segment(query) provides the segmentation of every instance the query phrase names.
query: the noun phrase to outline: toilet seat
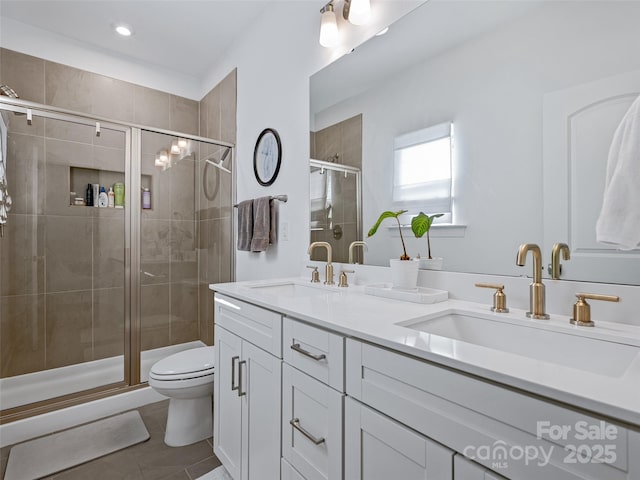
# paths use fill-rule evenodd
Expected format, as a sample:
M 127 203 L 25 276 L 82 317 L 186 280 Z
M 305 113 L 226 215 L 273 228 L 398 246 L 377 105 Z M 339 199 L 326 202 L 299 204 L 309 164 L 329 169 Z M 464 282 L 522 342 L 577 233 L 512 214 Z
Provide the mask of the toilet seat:
M 214 374 L 214 347 L 202 347 L 198 348 L 186 350 L 169 356 L 157 362 L 153 365 L 148 378 L 161 381 L 184 380 L 210 376 Z

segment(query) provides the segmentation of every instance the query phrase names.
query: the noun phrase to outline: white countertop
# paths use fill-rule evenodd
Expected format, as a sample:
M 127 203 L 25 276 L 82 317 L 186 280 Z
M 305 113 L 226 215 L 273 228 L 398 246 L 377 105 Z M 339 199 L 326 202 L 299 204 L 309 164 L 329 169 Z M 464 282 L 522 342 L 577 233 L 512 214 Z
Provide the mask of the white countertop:
M 489 312 L 490 305 L 454 300 L 431 304 L 419 304 L 366 295 L 360 285 L 343 288 L 321 285 L 313 286 L 327 293 L 305 296 L 291 296 L 275 294 L 252 286 L 271 285 L 280 282 L 291 282 L 309 286 L 307 279 L 292 278 L 286 279 L 215 284 L 210 285 L 211 290 L 276 311 L 297 319 L 419 358 L 592 412 L 640 428 L 640 326 L 599 321 L 594 328 L 576 327 L 570 324 L 568 316 L 552 315 L 550 320 L 538 321 L 527 318 L 524 310 L 512 309 L 507 315 Z M 517 325 L 555 331 L 560 335 L 578 335 L 638 347 L 638 353 L 621 376 L 609 376 L 588 371 L 588 366 L 582 369 L 568 367 L 411 329 L 397 324 L 406 323 L 446 310 L 461 310 L 494 317 L 501 321 Z M 594 355 L 593 362 L 601 361 Z

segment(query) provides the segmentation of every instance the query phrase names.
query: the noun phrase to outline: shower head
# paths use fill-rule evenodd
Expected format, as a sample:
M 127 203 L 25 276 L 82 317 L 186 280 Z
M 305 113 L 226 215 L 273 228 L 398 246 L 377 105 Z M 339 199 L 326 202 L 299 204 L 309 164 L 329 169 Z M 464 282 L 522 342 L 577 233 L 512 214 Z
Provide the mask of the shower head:
M 16 99 L 20 97 L 19 96 L 14 89 L 13 89 L 7 85 L 2 84 L 4 85 L 0 85 L 0 95 L 4 95 L 10 98 Z
M 228 146 L 222 155 L 219 163 L 221 164 L 224 163 L 224 162 L 231 151 L 231 148 L 229 147 Z

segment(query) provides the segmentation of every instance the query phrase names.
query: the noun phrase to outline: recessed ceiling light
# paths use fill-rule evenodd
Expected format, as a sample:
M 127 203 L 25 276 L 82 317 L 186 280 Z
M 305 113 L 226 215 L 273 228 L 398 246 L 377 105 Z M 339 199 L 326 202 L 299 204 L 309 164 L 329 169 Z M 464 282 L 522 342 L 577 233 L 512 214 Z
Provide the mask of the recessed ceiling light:
M 389 29 L 389 27 L 385 27 L 385 28 L 381 30 L 381 31 L 376 34 L 376 36 L 381 36 L 387 33 Z
M 124 24 L 118 24 L 114 26 L 115 31 L 122 36 L 123 36 L 127 37 L 132 35 L 133 34 L 133 30 L 128 26 Z

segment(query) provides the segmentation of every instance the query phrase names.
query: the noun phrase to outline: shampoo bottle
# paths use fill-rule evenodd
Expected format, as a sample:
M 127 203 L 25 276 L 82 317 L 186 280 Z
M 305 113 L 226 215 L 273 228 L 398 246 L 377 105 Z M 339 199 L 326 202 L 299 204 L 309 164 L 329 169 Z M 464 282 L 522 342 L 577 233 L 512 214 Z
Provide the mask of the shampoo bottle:
M 144 188 L 142 194 L 142 208 L 145 209 L 151 209 L 151 193 L 149 189 L 148 188 Z
M 112 187 L 110 187 L 109 190 L 108 194 L 107 192 L 108 198 L 108 207 L 110 208 L 114 208 L 115 204 L 115 194 Z
M 108 197 L 106 192 L 105 187 L 101 187 L 100 194 L 99 192 L 99 197 L 98 206 L 102 208 L 104 208 L 108 207 Z
M 85 194 L 85 205 L 88 206 L 93 206 L 94 204 L 93 190 L 93 186 L 92 184 L 88 184 Z

